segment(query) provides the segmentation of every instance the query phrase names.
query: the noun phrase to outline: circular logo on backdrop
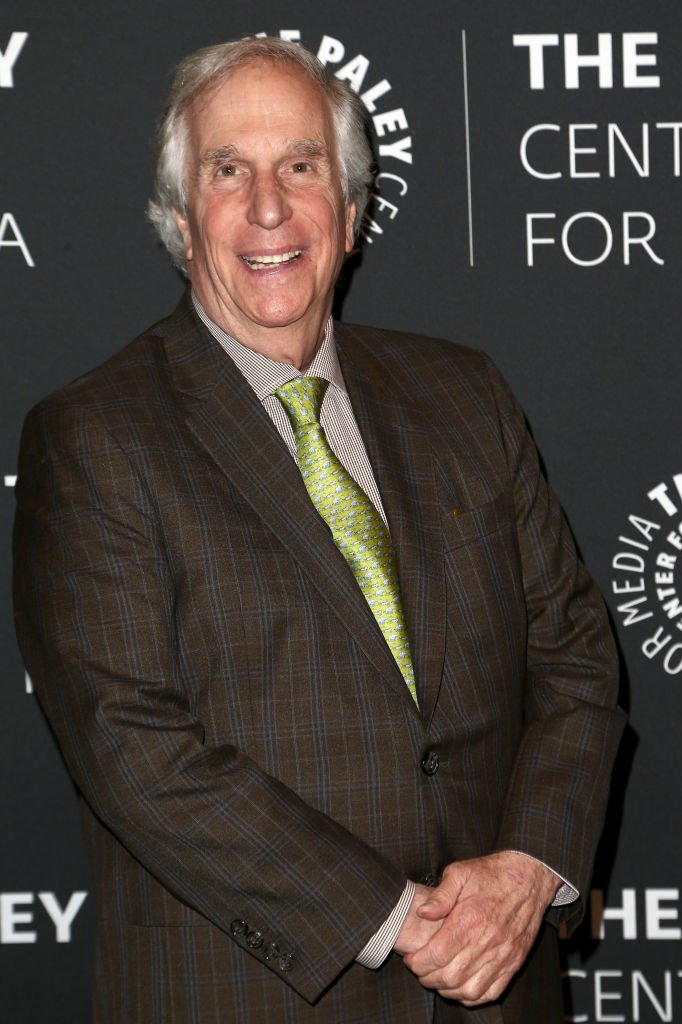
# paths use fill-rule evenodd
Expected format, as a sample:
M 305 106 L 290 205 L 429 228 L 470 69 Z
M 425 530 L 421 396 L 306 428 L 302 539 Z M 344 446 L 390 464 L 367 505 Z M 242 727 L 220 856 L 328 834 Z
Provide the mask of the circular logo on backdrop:
M 342 40 L 327 34 L 318 39 L 305 39 L 299 29 L 282 29 L 276 34 L 282 39 L 303 44 L 339 79 L 346 82 L 360 96 L 373 124 L 377 143 L 376 147 L 380 170 L 375 179 L 369 206 L 360 226 L 360 235 L 369 245 L 379 240 L 399 213 L 401 201 L 408 192 L 407 174 L 413 163 L 412 142 L 406 111 L 393 94 L 391 82 L 369 57 L 348 47 Z
M 642 653 L 650 660 L 655 662 L 669 675 L 682 674 L 682 473 L 654 485 L 647 493 L 647 504 L 640 514 L 630 514 L 618 539 L 618 549 L 611 562 L 614 573 L 611 589 L 616 601 L 616 609 L 624 627 L 636 629 Z

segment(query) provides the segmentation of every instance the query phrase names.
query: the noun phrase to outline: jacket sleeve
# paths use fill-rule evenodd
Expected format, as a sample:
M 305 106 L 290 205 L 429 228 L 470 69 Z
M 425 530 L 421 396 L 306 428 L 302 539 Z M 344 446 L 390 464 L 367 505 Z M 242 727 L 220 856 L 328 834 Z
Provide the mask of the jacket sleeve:
M 190 689 L 179 670 L 174 637 L 173 571 L 165 552 L 162 525 L 148 486 L 108 429 L 103 414 L 56 397 L 37 407 L 28 417 L 23 434 L 16 494 L 18 504 L 14 538 L 16 623 L 21 650 L 39 698 L 59 742 L 72 777 L 92 810 L 133 856 L 171 892 L 226 933 L 247 908 L 250 925 L 262 933 L 263 945 L 250 951 L 311 1002 L 346 968 L 395 906 L 405 886 L 405 875 L 345 828 L 311 806 L 233 746 L 207 746 L 201 722 L 193 715 Z M 264 954 L 275 940 L 282 955 L 267 958 Z
M 550 910 L 550 917 L 574 927 L 582 915 L 582 900 L 587 894 L 596 846 L 603 826 L 611 771 L 625 719 L 617 705 L 618 661 L 603 599 L 577 555 L 575 544 L 558 501 L 547 484 L 521 410 L 494 367 L 489 362 L 491 388 L 496 400 L 514 501 L 516 533 L 522 569 L 528 632 L 523 731 L 509 784 L 497 841 L 498 849 L 520 850 L 542 861 L 579 890 L 582 899 L 561 910 Z

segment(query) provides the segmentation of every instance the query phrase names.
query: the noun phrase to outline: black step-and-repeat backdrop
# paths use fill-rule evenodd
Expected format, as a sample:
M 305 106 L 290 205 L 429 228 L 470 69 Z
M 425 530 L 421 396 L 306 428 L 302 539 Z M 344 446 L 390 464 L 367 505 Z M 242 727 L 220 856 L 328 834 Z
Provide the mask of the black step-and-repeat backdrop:
M 94 902 L 80 840 L 77 800 L 24 673 L 12 632 L 9 581 L 14 472 L 21 421 L 33 402 L 100 361 L 173 306 L 182 286 L 143 218 L 151 180 L 151 135 L 177 60 L 198 46 L 261 31 L 302 42 L 361 94 L 374 123 L 380 167 L 371 214 L 362 226 L 365 244 L 343 304 L 344 319 L 440 335 L 486 349 L 501 367 L 526 409 L 551 481 L 562 498 L 586 561 L 607 595 L 625 666 L 622 699 L 631 713 L 585 926 L 564 943 L 567 1022 L 682 1022 L 681 804 L 679 723 L 682 706 L 682 505 L 680 294 L 682 290 L 682 8 L 668 0 L 541 2 L 354 0 L 332 5 L 313 0 L 216 3 L 118 0 L 116 4 L 5 0 L 0 11 L 0 267 L 3 395 L 1 401 L 2 539 L 0 749 L 0 1024 L 71 1024 L 86 1020 Z

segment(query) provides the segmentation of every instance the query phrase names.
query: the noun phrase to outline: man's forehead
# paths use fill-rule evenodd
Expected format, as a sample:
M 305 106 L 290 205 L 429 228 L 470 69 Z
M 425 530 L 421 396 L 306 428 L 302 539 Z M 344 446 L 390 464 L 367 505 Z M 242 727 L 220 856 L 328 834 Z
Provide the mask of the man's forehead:
M 325 122 L 332 114 L 326 94 L 321 85 L 309 76 L 302 67 L 291 61 L 274 61 L 260 58 L 236 67 L 206 86 L 191 101 L 188 108 L 189 120 L 199 124 L 207 116 L 209 108 L 231 110 L 238 116 L 242 108 L 254 100 L 254 95 L 270 94 L 275 101 L 280 94 L 283 80 L 287 93 L 298 94 L 313 113 L 316 107 Z

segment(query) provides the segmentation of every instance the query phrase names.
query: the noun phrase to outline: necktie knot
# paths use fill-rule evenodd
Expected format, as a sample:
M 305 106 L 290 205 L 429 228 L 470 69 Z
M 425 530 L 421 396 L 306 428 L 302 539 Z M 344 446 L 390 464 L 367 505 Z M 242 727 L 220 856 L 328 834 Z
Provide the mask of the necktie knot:
M 324 395 L 328 386 L 329 381 L 318 377 L 299 377 L 288 382 L 274 392 L 283 406 L 289 418 L 295 434 L 304 426 L 319 423 L 320 411 Z

